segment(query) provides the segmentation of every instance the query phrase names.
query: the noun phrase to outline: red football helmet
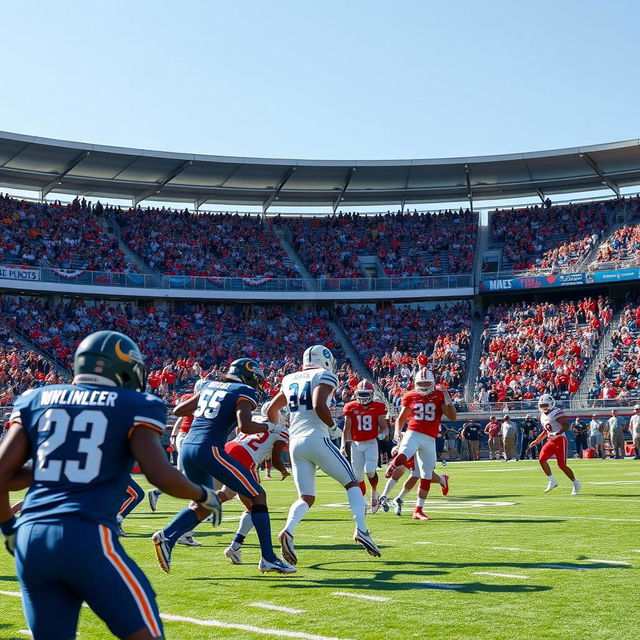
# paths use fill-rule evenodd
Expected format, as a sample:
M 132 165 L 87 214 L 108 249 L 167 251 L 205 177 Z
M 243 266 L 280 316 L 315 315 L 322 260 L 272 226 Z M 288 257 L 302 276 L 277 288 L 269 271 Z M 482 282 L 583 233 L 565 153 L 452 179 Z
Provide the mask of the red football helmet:
M 375 389 L 373 384 L 369 380 L 364 379 L 357 385 L 355 393 L 358 404 L 359 403 L 362 405 L 366 405 L 370 404 L 373 400 L 374 394 Z

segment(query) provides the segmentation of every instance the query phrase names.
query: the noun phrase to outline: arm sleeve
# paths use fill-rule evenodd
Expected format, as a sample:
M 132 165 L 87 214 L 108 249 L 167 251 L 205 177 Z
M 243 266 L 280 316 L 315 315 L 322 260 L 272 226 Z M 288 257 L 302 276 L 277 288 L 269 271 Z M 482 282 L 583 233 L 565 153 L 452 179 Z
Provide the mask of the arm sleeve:
M 331 386 L 332 388 L 336 388 L 338 384 L 338 379 L 336 375 L 326 369 L 320 376 L 318 380 L 318 384 L 325 384 Z
M 257 396 L 256 390 L 251 387 L 247 386 L 239 390 L 237 399 L 236 403 L 241 400 L 246 400 L 252 403 L 254 409 L 258 407 Z
M 165 432 L 167 416 L 167 409 L 165 403 L 159 398 L 151 394 L 141 394 L 140 402 L 135 406 L 135 413 L 133 417 L 133 427 L 142 426 L 153 430 L 161 434 Z
M 13 406 L 9 419 L 9 423 L 18 422 L 27 426 L 28 421 L 25 415 L 29 409 L 31 400 L 34 396 L 35 389 L 29 389 L 20 395 L 16 400 Z

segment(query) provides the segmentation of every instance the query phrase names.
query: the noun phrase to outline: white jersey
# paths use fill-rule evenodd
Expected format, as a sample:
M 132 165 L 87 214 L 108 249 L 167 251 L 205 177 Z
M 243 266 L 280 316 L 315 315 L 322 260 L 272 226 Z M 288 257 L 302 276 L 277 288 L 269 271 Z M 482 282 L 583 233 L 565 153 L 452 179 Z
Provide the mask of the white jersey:
M 544 430 L 548 433 L 554 433 L 561 429 L 562 425 L 558 422 L 558 418 L 564 417 L 563 411 L 559 408 L 553 408 L 547 415 L 543 412 L 540 413 L 540 422 L 543 430 Z
M 284 427 L 280 433 L 259 432 L 252 434 L 239 434 L 233 439 L 238 443 L 245 448 L 254 461 L 256 467 L 271 457 L 274 444 L 280 441 L 288 445 L 289 441 L 289 434 L 287 429 Z
M 282 380 L 281 390 L 288 402 L 289 412 L 289 430 L 291 438 L 312 437 L 329 438 L 328 427 L 318 416 L 312 405 L 313 392 L 319 384 L 325 384 L 331 386 L 334 391 L 338 383 L 338 378 L 334 373 L 322 368 L 311 368 L 287 375 Z M 330 404 L 331 400 L 330 396 L 327 403 Z

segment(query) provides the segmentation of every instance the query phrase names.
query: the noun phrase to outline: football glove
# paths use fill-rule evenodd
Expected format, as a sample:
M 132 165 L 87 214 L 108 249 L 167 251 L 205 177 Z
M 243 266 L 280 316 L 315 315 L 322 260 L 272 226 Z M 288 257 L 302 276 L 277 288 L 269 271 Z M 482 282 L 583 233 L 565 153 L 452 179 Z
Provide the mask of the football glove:
M 211 512 L 211 518 L 213 526 L 219 526 L 222 518 L 222 505 L 214 490 L 204 486 L 202 486 L 203 496 L 197 502 L 199 505 Z
M 13 517 L 8 520 L 4 522 L 0 523 L 0 529 L 4 537 L 4 541 L 6 550 L 12 555 L 14 555 L 15 549 L 15 527 L 16 519 L 17 518 Z
M 340 428 L 335 424 L 332 425 L 332 426 L 328 428 L 330 438 L 333 439 L 337 439 L 341 438 L 342 434 L 342 432 Z

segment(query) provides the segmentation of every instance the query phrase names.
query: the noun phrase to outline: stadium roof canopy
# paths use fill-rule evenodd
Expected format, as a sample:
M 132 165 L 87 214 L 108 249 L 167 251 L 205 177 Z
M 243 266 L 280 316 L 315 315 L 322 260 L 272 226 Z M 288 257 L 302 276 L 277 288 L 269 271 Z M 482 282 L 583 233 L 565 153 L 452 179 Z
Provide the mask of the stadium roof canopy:
M 543 199 L 556 194 L 609 189 L 618 194 L 620 187 L 640 185 L 640 140 L 548 151 L 479 157 L 400 160 L 356 160 L 352 161 L 304 160 L 229 157 L 142 150 L 71 142 L 0 132 L 0 186 L 40 192 L 42 197 L 54 193 L 100 198 L 130 199 L 136 204 L 146 200 L 192 204 L 197 208 L 206 203 L 261 206 L 265 210 L 272 206 L 367 206 L 371 205 L 474 201 L 538 196 Z

